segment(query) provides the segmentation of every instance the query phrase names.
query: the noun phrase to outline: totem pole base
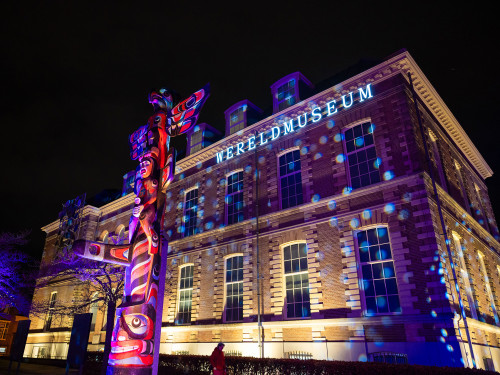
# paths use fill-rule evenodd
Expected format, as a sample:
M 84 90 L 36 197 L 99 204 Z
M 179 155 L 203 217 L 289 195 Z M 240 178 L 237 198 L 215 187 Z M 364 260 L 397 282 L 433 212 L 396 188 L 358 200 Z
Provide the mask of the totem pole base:
M 135 367 L 115 366 L 108 366 L 107 368 L 106 375 L 151 375 L 152 373 L 152 369 L 151 367 L 147 368 L 143 367 Z

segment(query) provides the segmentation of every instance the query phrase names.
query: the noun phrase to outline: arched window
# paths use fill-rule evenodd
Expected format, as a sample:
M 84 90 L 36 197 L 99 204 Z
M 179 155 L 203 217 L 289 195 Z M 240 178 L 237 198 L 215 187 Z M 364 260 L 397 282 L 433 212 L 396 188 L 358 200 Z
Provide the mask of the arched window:
M 92 314 L 91 325 L 90 331 L 93 332 L 95 329 L 96 321 L 98 310 L 98 301 L 97 303 L 98 296 L 98 292 L 96 292 L 92 294 L 91 300 L 92 302 L 90 306 L 90 311 L 88 311 Z
M 43 330 L 46 331 L 50 330 L 51 325 L 55 307 L 57 296 L 57 292 L 55 291 L 51 293 L 51 294 L 49 302 L 49 308 L 45 321 Z
M 227 175 L 226 192 L 226 220 L 227 226 L 244 220 L 243 203 L 243 171 L 236 171 Z
M 286 294 L 286 314 L 287 318 L 298 318 L 311 317 L 308 273 L 307 250 L 307 243 L 295 243 L 283 247 L 284 271 Z
M 400 301 L 391 246 L 387 227 L 383 226 L 361 230 L 355 233 L 356 244 L 358 251 L 359 261 L 360 283 L 359 287 L 365 303 L 364 309 L 367 316 L 371 315 L 389 313 L 401 313 L 401 308 Z
M 225 259 L 225 321 L 230 322 L 243 321 L 243 255 L 235 255 Z
M 191 264 L 185 265 L 180 268 L 179 283 L 179 298 L 177 318 L 176 324 L 189 324 L 191 321 L 192 299 L 193 283 L 193 276 L 194 266 Z

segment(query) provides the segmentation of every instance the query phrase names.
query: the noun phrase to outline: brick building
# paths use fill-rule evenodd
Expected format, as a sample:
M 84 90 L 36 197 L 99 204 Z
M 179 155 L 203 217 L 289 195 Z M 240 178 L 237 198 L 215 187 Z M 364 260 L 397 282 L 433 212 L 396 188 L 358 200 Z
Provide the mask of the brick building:
M 162 353 L 209 354 L 217 341 L 225 341 L 227 351 L 234 355 L 288 357 L 342 360 L 380 360 L 455 366 L 472 366 L 472 356 L 480 368 L 500 368 L 499 340 L 500 272 L 498 230 L 484 181 L 492 172 L 462 128 L 407 51 L 403 51 L 354 76 L 337 80 L 321 91 L 297 71 L 272 84 L 273 113 L 268 116 L 246 99 L 227 109 L 225 138 L 212 144 L 203 140 L 214 135 L 209 126 L 199 126 L 188 138 L 187 156 L 177 162 L 176 178 L 167 191 L 165 235 L 170 242 L 161 345 Z M 101 208 L 85 207 L 82 237 L 118 242 L 125 238 L 134 195 L 129 194 Z M 32 356 L 44 347 L 49 356 L 64 356 L 70 334 L 71 316 L 57 322 L 34 318 L 25 355 Z M 34 299 L 57 302 L 58 298 L 69 298 L 83 286 L 64 281 L 49 288 L 37 289 Z M 103 312 L 96 308 L 96 325 L 90 337 L 91 349 L 99 349 L 104 341 Z M 47 235 L 43 261 L 51 258 L 57 234 L 58 221 L 43 228 Z M 407 73 L 411 73 L 416 99 L 415 103 Z

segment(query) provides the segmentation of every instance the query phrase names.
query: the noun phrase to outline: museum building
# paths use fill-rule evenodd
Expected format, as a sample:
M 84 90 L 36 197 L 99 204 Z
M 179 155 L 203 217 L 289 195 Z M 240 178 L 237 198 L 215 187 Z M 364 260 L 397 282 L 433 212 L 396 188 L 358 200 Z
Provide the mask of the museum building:
M 246 99 L 225 110 L 225 137 L 214 142 L 219 132 L 207 124 L 199 124 L 188 137 L 186 156 L 176 162 L 176 177 L 167 191 L 164 236 L 169 243 L 161 344 L 161 352 L 209 355 L 218 341 L 226 342 L 226 355 L 327 359 L 332 360 L 370 360 L 446 366 L 472 366 L 473 359 L 479 368 L 500 369 L 500 333 L 498 313 L 500 306 L 500 246 L 497 227 L 484 180 L 493 173 L 468 136 L 407 51 L 403 50 L 358 74 L 333 81 L 324 89 L 315 86 L 299 71 L 284 77 L 271 86 L 272 114 L 268 115 Z M 127 242 L 128 222 L 133 205 L 134 193 L 130 193 L 102 207 L 85 206 L 80 238 L 118 243 Z M 66 357 L 73 317 L 53 318 L 49 311 L 46 317 L 33 316 L 25 357 Z M 70 300 L 89 285 L 63 280 L 36 289 L 34 299 L 51 306 Z M 96 304 L 89 307 L 94 316 L 88 349 L 99 350 L 104 344 L 104 310 Z M 60 222 L 56 221 L 42 228 L 47 234 L 42 263 L 52 260 Z M 125 193 L 133 181 L 127 173 L 124 186 Z

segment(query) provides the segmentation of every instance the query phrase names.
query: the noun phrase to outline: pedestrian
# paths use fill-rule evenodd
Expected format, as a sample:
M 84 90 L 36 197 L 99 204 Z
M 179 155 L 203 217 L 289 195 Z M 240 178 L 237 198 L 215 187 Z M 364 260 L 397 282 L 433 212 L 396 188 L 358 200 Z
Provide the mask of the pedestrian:
M 211 356 L 210 357 L 210 361 L 213 371 L 213 375 L 226 375 L 225 359 L 224 356 L 223 349 L 225 345 L 224 343 L 220 342 L 217 346 L 213 351 Z

